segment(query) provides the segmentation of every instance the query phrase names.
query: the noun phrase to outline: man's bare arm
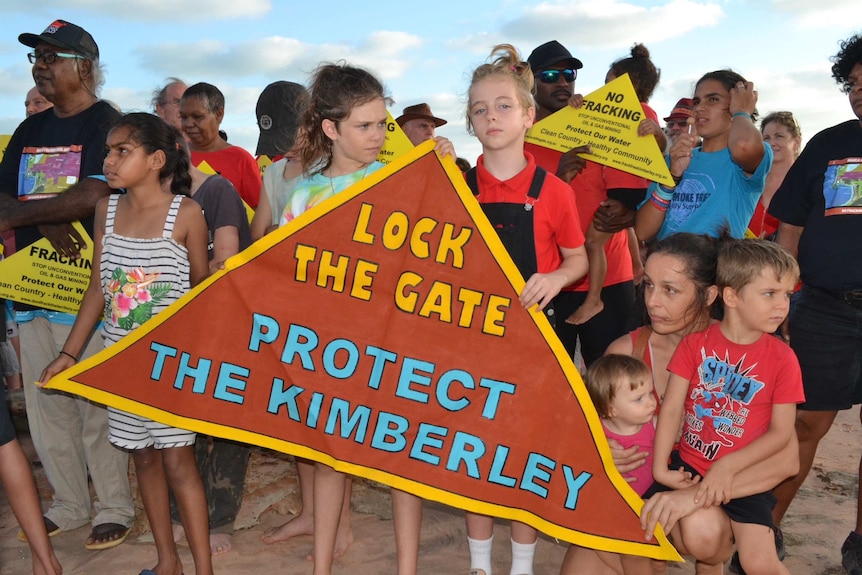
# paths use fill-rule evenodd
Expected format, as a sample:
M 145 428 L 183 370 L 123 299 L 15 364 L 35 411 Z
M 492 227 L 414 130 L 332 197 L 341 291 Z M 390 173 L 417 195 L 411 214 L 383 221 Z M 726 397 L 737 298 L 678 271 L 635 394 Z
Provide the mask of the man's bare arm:
M 111 190 L 105 181 L 93 178 L 85 178 L 56 197 L 44 200 L 18 201 L 11 197 L 0 193 L 0 232 L 19 227 L 49 224 L 56 224 L 72 222 L 92 216 L 94 212 L 96 203 L 102 198 L 110 194 Z

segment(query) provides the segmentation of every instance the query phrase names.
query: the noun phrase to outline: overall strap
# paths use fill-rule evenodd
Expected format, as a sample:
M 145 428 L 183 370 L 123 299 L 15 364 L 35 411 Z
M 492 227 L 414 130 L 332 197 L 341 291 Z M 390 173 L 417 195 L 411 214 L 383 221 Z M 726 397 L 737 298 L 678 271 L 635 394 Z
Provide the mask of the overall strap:
M 465 173 L 465 178 L 468 186 L 475 196 L 479 195 L 478 179 L 477 176 L 476 167 L 473 167 Z

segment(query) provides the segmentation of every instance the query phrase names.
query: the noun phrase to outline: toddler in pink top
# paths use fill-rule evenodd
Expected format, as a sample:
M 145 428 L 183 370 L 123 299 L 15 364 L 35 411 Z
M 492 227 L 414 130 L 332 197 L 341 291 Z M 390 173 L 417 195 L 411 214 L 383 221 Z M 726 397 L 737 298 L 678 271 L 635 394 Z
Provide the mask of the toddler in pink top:
M 640 451 L 648 453 L 647 463 L 624 475 L 637 494 L 642 496 L 653 483 L 651 468 L 656 428 L 654 418 L 658 402 L 655 394 L 652 373 L 645 363 L 639 359 L 626 355 L 611 354 L 600 357 L 589 368 L 585 377 L 585 384 L 603 425 L 606 436 L 617 441 L 625 448 L 637 445 Z M 621 555 L 624 575 L 651 573 L 651 563 L 649 558 Z

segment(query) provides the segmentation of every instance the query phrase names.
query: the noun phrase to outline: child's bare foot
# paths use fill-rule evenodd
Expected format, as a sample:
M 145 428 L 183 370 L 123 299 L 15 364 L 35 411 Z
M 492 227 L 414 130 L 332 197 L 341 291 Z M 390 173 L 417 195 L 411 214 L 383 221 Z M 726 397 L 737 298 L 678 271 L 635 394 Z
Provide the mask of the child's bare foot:
M 213 533 L 209 537 L 212 556 L 222 555 L 228 553 L 232 548 L 232 535 L 225 533 Z
M 604 303 L 600 300 L 590 301 L 588 298 L 574 313 L 565 320 L 568 324 L 580 325 L 585 323 L 594 317 L 604 309 Z
M 337 534 L 333 556 L 334 560 L 340 559 L 347 551 L 354 540 L 352 532 L 352 529 L 346 531 L 346 533 L 342 533 L 340 529 Z M 309 562 L 314 560 L 313 554 L 310 550 L 306 557 Z
M 172 524 L 172 528 L 173 538 L 174 542 L 178 544 L 185 540 L 186 536 L 185 534 L 184 527 L 180 524 Z
M 50 563 L 47 567 L 42 561 L 38 559 L 35 553 L 33 555 L 33 571 L 34 575 L 62 575 L 63 569 L 52 550 L 50 558 Z
M 268 529 L 261 537 L 261 541 L 269 545 L 280 542 L 286 541 L 293 537 L 301 535 L 313 535 L 313 518 L 310 514 L 306 516 L 303 512 L 280 526 Z

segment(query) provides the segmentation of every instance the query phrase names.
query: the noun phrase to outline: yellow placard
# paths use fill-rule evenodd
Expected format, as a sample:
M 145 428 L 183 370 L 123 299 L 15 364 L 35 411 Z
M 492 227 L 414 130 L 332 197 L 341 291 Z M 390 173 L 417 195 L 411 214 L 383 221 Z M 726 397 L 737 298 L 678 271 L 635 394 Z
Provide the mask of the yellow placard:
M 592 153 L 581 155 L 586 159 L 671 186 L 675 186 L 662 153 L 653 135 L 641 137 L 637 134 L 638 126 L 645 116 L 628 74 L 624 74 L 585 97 L 583 105 L 579 108 L 567 106 L 536 124 L 527 132 L 526 141 L 561 152 L 566 152 L 577 146 L 590 145 Z
M 11 135 L 0 135 L 0 160 L 2 160 L 9 143 L 11 139 Z
M 377 160 L 382 163 L 387 164 L 414 148 L 409 139 L 395 120 L 391 113 L 387 109 L 386 141 L 378 156 Z
M 76 221 L 73 225 L 85 243 L 79 259 L 73 260 L 59 254 L 53 247 L 47 238 L 42 238 L 36 242 L 17 251 L 0 263 L 0 298 L 7 299 L 56 311 L 77 314 L 90 279 L 93 255 L 93 242 L 80 223 Z
M 215 175 L 219 173 L 214 169 L 204 160 L 203 160 L 195 167 L 205 173 Z M 242 199 L 243 205 L 246 211 L 248 221 L 251 223 L 254 215 L 254 210 Z M 259 166 L 261 161 L 258 161 Z M 261 173 L 262 175 L 263 167 Z
M 274 163 L 271 157 L 267 155 L 261 155 L 256 157 L 256 161 L 260 171 L 261 178 L 263 178 L 264 173 L 267 167 L 268 167 Z

